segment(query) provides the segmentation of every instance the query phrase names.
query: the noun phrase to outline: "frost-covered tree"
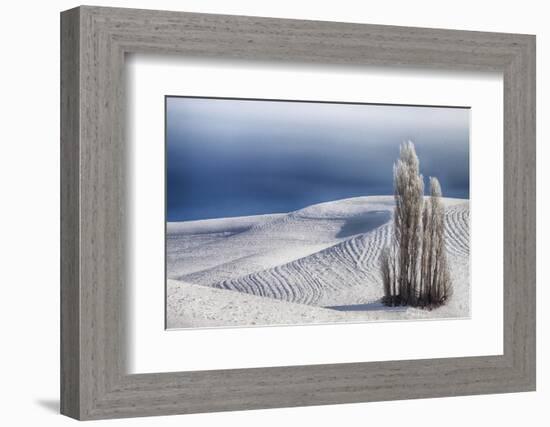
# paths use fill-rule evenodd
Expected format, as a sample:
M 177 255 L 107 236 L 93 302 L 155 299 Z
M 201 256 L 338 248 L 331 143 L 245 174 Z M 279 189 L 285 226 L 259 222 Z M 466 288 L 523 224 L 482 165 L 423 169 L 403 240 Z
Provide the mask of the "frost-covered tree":
M 380 258 L 384 295 L 383 301 L 389 305 L 437 306 L 444 303 L 449 295 L 451 286 L 445 250 L 444 227 L 444 208 L 441 202 L 441 188 L 437 178 L 430 178 L 430 198 L 425 203 L 423 178 L 419 171 L 419 163 L 413 143 L 409 141 L 400 146 L 400 157 L 393 166 L 395 207 L 393 221 L 393 235 L 392 244 L 383 250 Z
M 434 306 L 443 304 L 448 298 L 451 290 L 450 275 L 448 267 L 445 247 L 444 220 L 444 208 L 441 202 L 442 193 L 440 184 L 437 178 L 430 177 L 430 196 L 426 204 L 423 217 L 425 222 L 424 226 L 422 259 L 423 270 L 422 274 L 423 282 L 420 290 L 421 300 L 424 305 Z
M 414 303 L 415 295 L 414 291 L 418 286 L 418 258 L 420 254 L 422 225 L 422 215 L 424 190 L 423 177 L 419 173 L 419 161 L 413 143 L 409 141 L 402 144 L 400 148 L 400 157 L 393 167 L 395 208 L 394 215 L 394 226 L 395 240 L 398 247 L 398 265 L 399 269 L 398 286 L 400 299 L 403 304 Z

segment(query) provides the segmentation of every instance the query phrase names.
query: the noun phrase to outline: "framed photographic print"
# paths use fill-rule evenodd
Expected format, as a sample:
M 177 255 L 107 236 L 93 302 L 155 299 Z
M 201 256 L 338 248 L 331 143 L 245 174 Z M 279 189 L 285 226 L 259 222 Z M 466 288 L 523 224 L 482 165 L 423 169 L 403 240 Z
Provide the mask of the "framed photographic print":
M 254 99 L 207 98 L 166 96 L 166 267 L 167 277 L 166 306 L 167 328 L 262 325 L 469 317 L 469 108 L 459 107 L 366 104 Z M 430 177 L 425 201 L 422 171 Z
M 61 14 L 62 65 L 61 69 L 62 171 L 61 412 L 76 419 L 96 419 L 535 390 L 535 36 L 82 6 Z

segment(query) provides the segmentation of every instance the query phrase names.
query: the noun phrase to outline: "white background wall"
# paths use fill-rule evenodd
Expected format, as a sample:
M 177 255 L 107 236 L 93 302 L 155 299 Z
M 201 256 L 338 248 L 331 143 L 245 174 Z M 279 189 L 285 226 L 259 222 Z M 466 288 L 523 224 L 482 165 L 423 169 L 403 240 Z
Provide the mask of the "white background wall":
M 67 425 L 73 421 L 58 415 L 59 336 L 59 11 L 76 6 L 78 1 L 15 1 L 2 3 L 0 85 L 0 201 L 0 309 L 1 341 L 0 360 L 3 371 L 0 377 L 0 423 L 7 426 L 28 425 L 52 426 Z M 549 125 L 543 121 L 550 115 L 548 80 L 550 73 L 550 27 L 544 1 L 491 1 L 465 0 L 448 2 L 423 0 L 370 2 L 360 1 L 268 0 L 98 1 L 97 5 L 131 7 L 249 15 L 492 31 L 529 33 L 537 35 L 538 75 L 538 262 L 538 393 L 528 393 L 269 410 L 109 421 L 109 425 L 132 426 L 161 425 L 214 426 L 298 425 L 304 423 L 324 426 L 357 425 L 460 426 L 485 423 L 501 426 L 527 425 L 534 426 L 550 425 L 550 416 L 546 408 L 550 400 L 550 373 L 544 360 L 548 355 L 549 336 L 547 327 L 550 317 L 542 303 L 549 293 L 544 285 L 550 278 L 543 268 L 548 259 L 548 228 L 543 218 L 548 215 L 548 187 L 544 185 L 550 174 L 543 166 L 550 161 L 548 146 L 542 143 L 549 138 Z

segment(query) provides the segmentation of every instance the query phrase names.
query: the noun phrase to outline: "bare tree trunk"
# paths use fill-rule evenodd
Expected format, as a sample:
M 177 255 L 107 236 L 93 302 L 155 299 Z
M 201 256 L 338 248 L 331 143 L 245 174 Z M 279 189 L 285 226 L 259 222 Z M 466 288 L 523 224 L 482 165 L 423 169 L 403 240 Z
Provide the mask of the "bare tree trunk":
M 389 247 L 383 248 L 380 258 L 380 266 L 384 289 L 384 295 L 383 302 L 387 305 L 394 306 L 399 304 L 399 299 L 396 286 L 397 279 L 398 273 L 397 275 L 395 244 Z
M 382 251 L 380 259 L 380 266 L 382 277 L 384 292 L 384 302 L 389 305 L 394 305 L 390 302 L 393 298 L 392 285 L 392 269 L 390 265 L 391 259 L 390 249 L 386 247 Z
M 392 305 L 395 305 L 396 302 L 398 297 L 397 290 L 397 279 L 398 275 L 397 270 L 396 256 L 397 258 L 396 251 L 396 246 L 394 243 L 391 247 L 391 255 L 392 277 L 392 285 L 393 297 L 392 301 L 393 301 Z

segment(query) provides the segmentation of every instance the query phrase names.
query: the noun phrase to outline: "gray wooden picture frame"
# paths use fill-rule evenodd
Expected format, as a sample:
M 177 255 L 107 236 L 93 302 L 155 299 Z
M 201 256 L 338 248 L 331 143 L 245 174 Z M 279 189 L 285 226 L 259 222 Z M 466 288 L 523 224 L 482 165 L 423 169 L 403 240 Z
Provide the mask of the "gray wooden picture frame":
M 535 36 L 525 35 L 294 20 L 81 6 L 61 13 L 61 413 L 81 420 L 312 405 L 526 391 L 535 389 Z M 502 72 L 504 81 L 504 318 L 503 355 L 455 358 L 145 374 L 127 375 L 125 368 L 126 325 L 125 320 L 126 251 L 125 98 L 124 69 L 125 53 L 185 54 L 194 57 L 235 58 L 347 65 L 382 65 L 458 70 L 486 70 Z

